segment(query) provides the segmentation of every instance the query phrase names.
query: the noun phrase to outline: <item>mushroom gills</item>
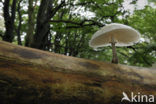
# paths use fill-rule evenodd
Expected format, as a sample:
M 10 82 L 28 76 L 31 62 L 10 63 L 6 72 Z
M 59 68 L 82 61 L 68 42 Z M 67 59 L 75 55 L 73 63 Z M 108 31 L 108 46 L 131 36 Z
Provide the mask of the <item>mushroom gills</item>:
M 111 44 L 112 48 L 113 57 L 112 59 L 112 63 L 116 63 L 116 64 L 118 63 L 118 59 L 116 50 L 116 46 L 121 46 L 119 47 L 125 46 L 129 46 L 133 45 L 138 42 L 139 42 L 140 36 L 141 34 L 136 30 L 129 26 L 117 23 L 111 23 L 113 24 L 109 24 L 101 28 L 101 29 L 94 33 L 94 34 L 89 42 L 89 46 L 92 47 L 97 48 L 99 47 L 110 46 Z

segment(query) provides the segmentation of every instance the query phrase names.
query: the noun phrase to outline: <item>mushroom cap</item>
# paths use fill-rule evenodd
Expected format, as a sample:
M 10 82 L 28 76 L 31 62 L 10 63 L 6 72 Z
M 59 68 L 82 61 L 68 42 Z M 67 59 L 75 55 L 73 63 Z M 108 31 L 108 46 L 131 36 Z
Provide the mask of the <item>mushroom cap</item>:
M 111 45 L 110 42 L 112 41 L 112 37 L 115 42 L 116 42 L 116 46 L 128 46 L 133 45 L 133 44 L 138 42 L 140 38 L 140 33 L 131 27 L 129 26 L 117 23 L 113 23 L 108 25 L 107 25 L 103 27 L 93 35 L 89 43 L 89 46 L 92 47 L 96 48 L 99 47 L 107 46 Z

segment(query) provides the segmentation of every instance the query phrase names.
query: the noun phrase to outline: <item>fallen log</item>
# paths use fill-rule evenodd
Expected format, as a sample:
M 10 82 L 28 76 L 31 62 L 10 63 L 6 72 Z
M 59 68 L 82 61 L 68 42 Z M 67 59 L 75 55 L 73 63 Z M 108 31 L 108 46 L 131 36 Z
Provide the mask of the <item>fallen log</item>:
M 12 44 L 6 42 L 0 41 L 0 104 L 121 104 L 126 102 L 126 104 L 133 102 L 139 101 L 143 103 L 147 101 L 156 103 L 154 98 L 150 95 L 156 96 L 156 70 L 151 70 L 151 69 L 135 67 L 123 65 L 117 64 L 119 65 L 109 63 L 90 60 L 72 57 L 62 55 L 30 48 L 19 46 Z M 126 100 L 121 101 L 123 97 L 123 93 L 128 95 L 130 101 Z M 131 94 L 136 94 L 136 99 L 133 99 Z M 146 95 L 143 100 L 141 99 L 142 95 Z

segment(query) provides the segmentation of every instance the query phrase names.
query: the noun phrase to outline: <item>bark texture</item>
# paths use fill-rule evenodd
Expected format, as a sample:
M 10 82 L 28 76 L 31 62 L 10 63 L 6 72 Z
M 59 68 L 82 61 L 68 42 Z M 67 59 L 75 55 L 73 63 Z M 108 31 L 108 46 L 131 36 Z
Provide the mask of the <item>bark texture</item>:
M 21 37 L 21 33 L 22 19 L 21 8 L 21 4 L 22 0 L 19 0 L 18 3 L 17 9 L 19 22 L 18 24 L 17 33 L 17 37 L 18 45 L 22 45 Z
M 121 100 L 123 96 L 122 93 L 123 91 L 129 95 L 132 92 L 136 93 L 140 92 L 142 94 L 152 95 L 156 95 L 156 71 L 154 70 L 144 68 L 132 67 L 118 64 L 114 64 L 83 59 L 66 56 L 34 49 L 24 47 L 15 45 L 5 42 L 0 41 L 0 104 L 122 104 Z M 126 104 L 130 104 L 127 101 Z
M 37 17 L 37 21 L 36 32 L 33 38 L 33 40 L 31 44 L 31 47 L 44 50 L 45 49 L 44 45 L 45 46 L 47 38 L 48 38 L 49 30 L 50 27 L 49 20 L 51 17 L 52 6 L 53 0 L 41 0 L 41 2 L 38 13 Z
M 37 22 L 35 34 L 34 34 L 32 43 L 30 44 L 30 48 L 31 47 L 43 50 L 47 50 L 49 47 L 49 40 L 51 40 L 49 35 L 50 35 L 50 24 L 49 22 L 51 18 L 55 15 L 58 10 L 60 10 L 60 8 L 62 8 L 65 2 L 65 0 L 61 0 L 61 2 L 58 6 L 54 7 L 53 6 L 54 0 L 41 0 L 41 2 L 37 16 Z
M 12 42 L 14 38 L 14 32 L 13 34 L 14 30 L 14 25 L 16 10 L 16 2 L 18 1 L 14 0 L 10 1 L 12 0 L 5 0 L 4 3 L 3 11 L 4 15 L 5 24 L 6 30 L 4 36 L 2 37 L 4 41 Z M 12 6 L 9 6 L 10 2 L 12 2 L 11 5 Z
M 35 12 L 34 14 L 35 7 L 33 6 L 34 0 L 28 0 L 29 4 L 28 9 L 28 19 L 29 17 L 28 22 L 28 28 L 25 42 L 25 46 L 30 47 L 31 44 L 33 40 L 34 28 L 35 22 L 35 18 L 34 20 L 35 16 Z

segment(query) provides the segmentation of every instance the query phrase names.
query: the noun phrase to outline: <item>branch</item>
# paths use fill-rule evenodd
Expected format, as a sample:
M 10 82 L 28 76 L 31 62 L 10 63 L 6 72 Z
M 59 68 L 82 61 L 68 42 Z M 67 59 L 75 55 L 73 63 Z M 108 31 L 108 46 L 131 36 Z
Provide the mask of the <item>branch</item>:
M 50 17 L 50 19 L 55 15 L 57 11 L 61 9 L 63 5 L 64 7 L 65 3 L 65 0 L 61 1 L 61 3 L 53 9 L 52 9 Z
M 127 48 L 129 48 L 133 50 L 135 52 L 137 52 L 135 48 L 132 46 L 127 46 Z
M 90 26 L 96 25 L 100 27 L 106 26 L 104 24 L 97 22 L 93 20 L 84 20 L 80 22 L 76 22 L 68 20 L 51 20 L 48 22 L 60 23 L 60 22 L 72 24 L 77 25 L 79 26 L 69 26 L 66 28 L 74 28 L 72 27 L 77 28 L 81 27 Z M 93 22 L 89 24 L 84 24 L 87 22 Z
M 56 23 L 54 22 L 58 23 L 62 22 L 65 23 L 69 23 L 77 25 L 80 25 L 80 23 L 75 22 L 68 20 L 50 20 L 50 22 L 52 22 Z
M 76 6 L 80 6 L 93 5 L 94 4 L 96 6 L 100 7 L 95 1 L 91 0 L 92 1 L 85 2 L 75 3 L 77 4 L 70 3 L 66 3 L 65 6 L 69 5 L 75 7 Z M 108 5 L 106 6 L 112 5 L 117 3 L 111 3 L 105 2 L 107 3 L 103 3 L 100 5 Z
M 143 60 L 147 65 L 151 66 L 151 64 L 152 63 L 148 62 L 149 61 L 145 59 L 146 53 L 145 56 L 141 55 L 140 55 Z M 140 53 L 138 51 L 137 52 L 135 48 L 131 46 L 127 46 L 127 48 L 134 49 L 132 50 L 136 53 Z M 141 49 L 141 48 L 140 47 L 140 49 Z
M 129 56 L 124 53 L 120 51 L 117 52 L 119 53 L 126 58 L 129 58 Z
M 16 2 L 18 1 L 14 0 L 13 1 L 11 8 L 11 20 L 13 23 L 15 18 L 16 12 Z

